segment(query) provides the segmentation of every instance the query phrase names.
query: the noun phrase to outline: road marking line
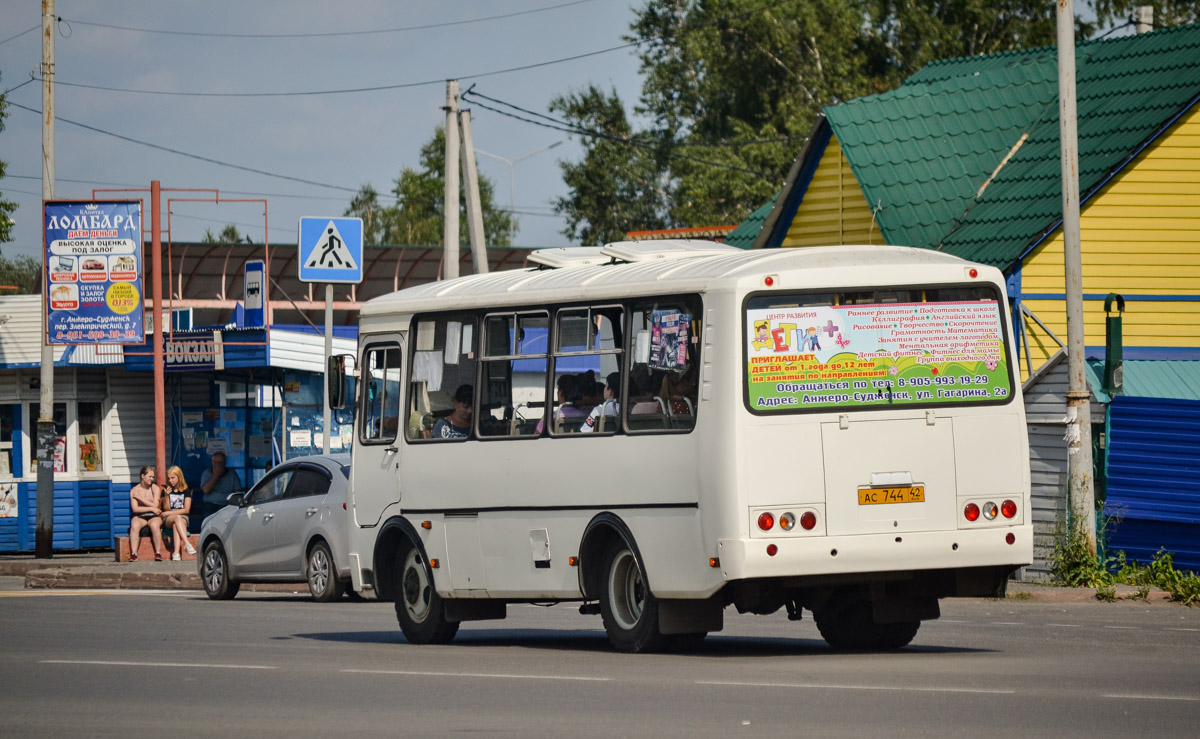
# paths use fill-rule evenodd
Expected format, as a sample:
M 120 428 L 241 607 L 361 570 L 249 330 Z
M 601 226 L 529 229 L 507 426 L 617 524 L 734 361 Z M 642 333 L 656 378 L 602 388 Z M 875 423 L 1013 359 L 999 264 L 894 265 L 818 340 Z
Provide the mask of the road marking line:
M 1020 626 L 1026 625 L 1022 622 L 992 622 L 993 625 Z
M 492 678 L 544 680 L 596 681 L 607 682 L 612 678 L 577 676 L 504 674 L 500 673 L 467 673 L 389 670 L 343 669 L 341 673 L 437 677 Z
M 1158 700 L 1177 701 L 1200 702 L 1200 697 L 1186 696 L 1173 696 L 1155 695 L 1133 694 L 1107 694 L 1100 697 L 1105 698 L 1125 699 L 1144 700 Z
M 1200 631 L 1200 629 L 1196 628 L 1172 627 L 1168 627 L 1164 630 L 1172 631 L 1195 632 Z
M 1102 628 L 1117 630 L 1140 630 L 1140 627 L 1130 626 L 1119 626 L 1107 625 Z
M 1081 626 L 1080 624 L 1074 624 L 1052 623 L 1047 623 L 1046 626 L 1058 627 L 1073 628 L 1077 628 Z
M 110 666 L 154 667 L 175 668 L 206 668 L 229 669 L 275 670 L 279 668 L 272 666 L 220 664 L 190 663 L 156 663 L 128 661 L 50 660 L 43 660 L 39 663 L 46 664 L 95 665 Z
M 1015 690 L 992 689 L 909 687 L 857 685 L 823 684 L 815 683 L 776 683 L 725 681 L 696 681 L 695 684 L 704 685 L 742 687 L 762 687 L 849 690 L 925 692 L 1001 694 L 1014 694 Z

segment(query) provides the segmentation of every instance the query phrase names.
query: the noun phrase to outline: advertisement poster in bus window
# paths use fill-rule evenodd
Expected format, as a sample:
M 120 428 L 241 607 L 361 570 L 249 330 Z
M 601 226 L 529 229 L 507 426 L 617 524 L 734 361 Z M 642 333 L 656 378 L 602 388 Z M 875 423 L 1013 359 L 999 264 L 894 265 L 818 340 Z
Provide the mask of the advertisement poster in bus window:
M 749 309 L 746 314 L 748 400 L 752 410 L 768 411 L 1002 402 L 1011 394 L 1011 379 L 1004 349 L 1000 305 L 994 300 Z
M 681 370 L 686 368 L 687 354 L 687 346 L 689 338 L 690 315 L 676 311 L 653 311 L 652 316 L 649 365 L 656 368 Z

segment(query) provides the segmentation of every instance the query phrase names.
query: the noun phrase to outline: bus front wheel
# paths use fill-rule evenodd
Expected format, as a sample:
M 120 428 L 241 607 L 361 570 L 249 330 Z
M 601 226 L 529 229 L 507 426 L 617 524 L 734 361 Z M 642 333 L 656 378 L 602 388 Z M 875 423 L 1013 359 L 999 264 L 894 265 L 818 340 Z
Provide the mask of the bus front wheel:
M 402 632 L 408 641 L 415 644 L 445 644 L 454 639 L 460 624 L 446 621 L 442 599 L 434 588 L 432 573 L 424 556 L 415 545 L 409 543 L 397 552 L 397 576 L 395 606 L 398 621 Z
M 623 541 L 618 540 L 609 545 L 603 560 L 603 578 L 600 599 L 601 615 L 608 638 L 615 648 L 624 652 L 640 652 L 656 650 L 662 644 L 663 638 L 658 629 L 658 607 L 657 600 L 650 591 L 640 564 L 630 546 Z

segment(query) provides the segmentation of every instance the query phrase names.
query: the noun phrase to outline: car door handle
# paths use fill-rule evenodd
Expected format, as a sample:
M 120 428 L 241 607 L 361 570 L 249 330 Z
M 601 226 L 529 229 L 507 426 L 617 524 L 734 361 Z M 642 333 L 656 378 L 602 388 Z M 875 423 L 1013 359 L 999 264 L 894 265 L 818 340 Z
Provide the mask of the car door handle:
M 310 516 L 315 514 L 319 512 L 319 508 L 315 507 L 311 507 L 307 509 L 306 510 L 306 515 Z
M 384 449 L 385 452 L 391 454 L 395 454 L 399 451 L 398 447 L 394 446 L 390 446 Z
M 272 519 L 275 515 L 274 513 L 266 513 L 263 517 L 263 522 L 268 521 Z

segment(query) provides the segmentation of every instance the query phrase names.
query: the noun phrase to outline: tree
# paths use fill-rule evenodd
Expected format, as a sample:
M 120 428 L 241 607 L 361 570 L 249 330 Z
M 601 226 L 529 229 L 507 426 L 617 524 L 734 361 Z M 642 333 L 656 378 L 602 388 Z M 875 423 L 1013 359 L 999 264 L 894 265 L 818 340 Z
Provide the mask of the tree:
M 392 192 L 396 199 L 395 206 L 380 206 L 374 188 L 368 184 L 362 186 L 345 211 L 345 215 L 363 218 L 365 239 L 369 224 L 377 243 L 401 245 L 434 245 L 443 243 L 445 192 L 444 164 L 445 134 L 443 126 L 438 126 L 431 140 L 421 147 L 419 168 L 404 167 L 395 182 Z M 487 177 L 479 176 L 479 186 L 485 236 L 489 245 L 507 246 L 511 244 L 517 225 L 511 214 L 494 206 L 494 184 Z M 469 237 L 465 206 L 465 185 L 460 178 L 460 243 L 468 243 Z
M 377 191 L 369 184 L 363 184 L 352 200 L 343 215 L 361 218 L 363 222 L 363 234 L 364 244 L 380 244 L 383 231 L 383 225 L 382 221 L 384 214 L 383 209 L 379 204 Z
M 633 134 L 616 91 L 606 94 L 594 86 L 589 86 L 585 91 L 554 97 L 550 105 L 550 111 L 559 112 L 574 125 L 604 134 L 607 138 L 599 136 L 584 138 L 585 156 L 581 163 L 560 162 L 569 195 L 556 200 L 555 209 L 567 215 L 567 225 L 563 232 L 568 238 L 581 240 L 584 244 L 599 244 L 622 239 L 626 231 L 659 228 L 666 225 L 666 183 L 662 176 L 662 167 L 654 151 L 624 143 Z
M 10 242 L 11 238 L 11 231 L 13 224 L 10 214 L 14 212 L 18 206 L 14 203 L 4 200 L 0 192 L 0 243 Z M 4 131 L 4 118 L 7 117 L 5 96 L 0 94 L 0 132 Z M 7 164 L 0 160 L 0 181 L 4 178 Z M 16 284 L 7 282 L 4 284 Z
M 1200 22 L 1200 4 L 1193 0 L 1096 0 L 1095 9 L 1098 21 L 1103 25 L 1115 24 L 1121 21 L 1131 21 L 1138 6 L 1150 6 L 1154 9 L 1153 24 L 1156 29 Z
M 930 61 L 1054 43 L 1055 36 L 1054 5 L 1035 0 L 649 0 L 635 14 L 628 40 L 638 42 L 644 86 L 634 111 L 646 119 L 645 129 L 625 134 L 643 151 L 654 151 L 655 172 L 638 172 L 639 179 L 666 183 L 659 209 L 639 223 L 623 223 L 625 230 L 737 223 L 777 191 L 823 106 L 891 89 Z M 564 173 L 589 180 L 585 183 L 567 181 L 574 188 L 601 189 L 606 186 L 590 179 L 603 177 L 617 162 L 628 169 L 647 160 L 628 151 L 634 144 L 600 146 L 584 133 L 584 161 L 563 163 Z M 588 129 L 621 108 L 619 98 L 584 94 L 553 98 L 549 109 L 563 112 L 572 124 Z M 607 201 L 572 195 L 557 202 L 558 211 L 567 217 L 569 237 L 583 233 L 578 224 L 604 224 L 610 220 Z M 1077 22 L 1077 33 L 1086 37 L 1094 26 Z
M 1 294 L 41 294 L 42 280 L 42 261 L 29 256 L 19 256 L 12 259 L 0 257 L 0 284 L 17 287 L 15 291 L 6 291 Z
M 205 244 L 232 244 L 241 243 L 245 237 L 248 243 L 249 236 L 243 237 L 235 225 L 231 224 L 227 224 L 220 233 L 214 235 L 210 228 L 206 230 L 201 242 Z

